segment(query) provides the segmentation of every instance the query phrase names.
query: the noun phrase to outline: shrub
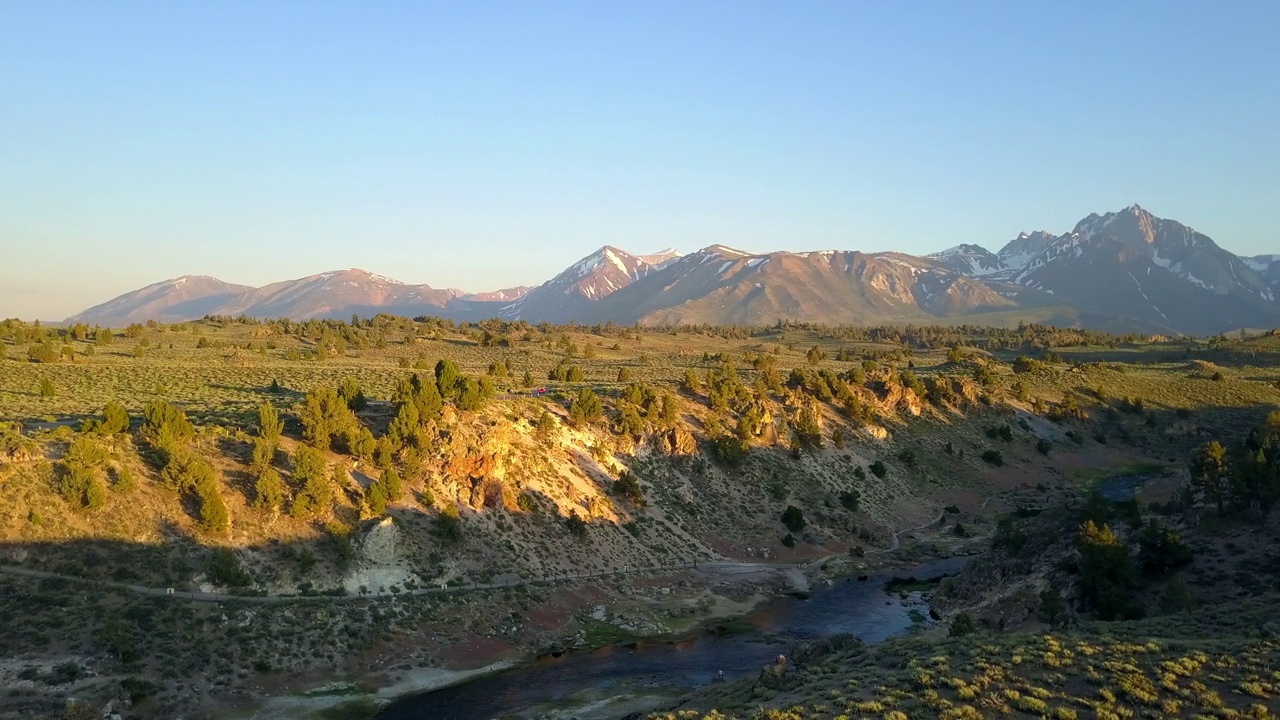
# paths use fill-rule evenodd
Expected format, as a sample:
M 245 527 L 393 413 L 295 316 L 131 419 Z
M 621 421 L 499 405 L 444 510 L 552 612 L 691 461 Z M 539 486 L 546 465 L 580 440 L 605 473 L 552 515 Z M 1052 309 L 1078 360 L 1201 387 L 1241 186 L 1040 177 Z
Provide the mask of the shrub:
M 882 461 L 877 460 L 870 467 L 871 472 L 879 478 L 884 478 L 887 472 L 887 468 Z
M 789 548 L 794 548 L 796 544 L 796 541 L 794 537 L 790 532 L 781 539 L 781 543 L 785 546 Z
M 207 575 L 212 584 L 233 587 L 245 587 L 252 584 L 252 577 L 240 567 L 233 552 L 226 548 L 214 548 L 207 566 Z
M 1013 437 L 1011 428 L 1007 423 L 999 426 L 990 426 L 986 428 L 985 433 L 990 439 L 1001 439 L 1007 442 L 1012 441 Z
M 990 449 L 983 452 L 981 456 L 982 460 L 994 466 L 1001 466 L 1005 463 L 1001 452 L 993 449 Z
M 840 505 L 851 512 L 856 512 L 860 504 L 860 492 L 856 488 L 840 492 Z
M 1162 575 L 1191 562 L 1193 555 L 1192 551 L 1174 530 L 1152 519 L 1144 526 L 1137 536 L 1139 548 L 1139 562 L 1144 572 L 1151 575 Z
M 1040 593 L 1038 611 L 1041 619 L 1052 628 L 1059 627 L 1066 609 L 1065 604 L 1056 588 L 1050 587 Z
M 160 464 L 164 466 L 185 440 L 194 436 L 195 430 L 183 411 L 165 401 L 153 401 L 144 406 L 143 413 L 144 421 L 140 431 L 142 436 L 160 455 Z
M 1017 358 L 1014 362 L 1012 366 L 1015 373 L 1030 373 L 1039 371 L 1045 369 L 1045 363 L 1028 357 L 1024 355 Z
M 97 432 L 103 435 L 112 435 L 127 432 L 131 423 L 127 410 L 121 404 L 114 402 L 108 402 L 103 411 L 103 419 L 100 425 L 96 428 Z
M 434 531 L 437 537 L 448 542 L 456 542 L 462 538 L 462 525 L 459 510 L 455 503 L 449 503 L 441 509 L 437 517 L 437 522 Z
M 912 448 L 903 448 L 897 453 L 897 457 L 900 461 L 909 466 L 914 466 L 916 462 L 916 451 Z
M 565 520 L 566 527 L 573 536 L 581 540 L 587 537 L 587 522 L 574 510 Z
M 1042 438 L 1037 441 L 1036 448 L 1039 453 L 1045 456 L 1049 455 L 1052 449 L 1052 443 L 1046 439 Z
M 614 493 L 623 497 L 638 507 L 644 507 L 645 501 L 643 491 L 637 479 L 632 473 L 624 471 L 617 480 L 613 482 L 612 489 Z
M 949 627 L 949 637 L 961 637 L 975 633 L 977 629 L 972 617 L 966 613 L 960 613 L 953 617 Z
M 792 532 L 798 532 L 806 526 L 806 522 L 801 509 L 793 505 L 788 505 L 780 518 L 785 527 Z
M 516 501 L 517 507 L 522 511 L 531 513 L 536 511 L 536 504 L 534 496 L 528 491 L 523 491 L 517 496 Z

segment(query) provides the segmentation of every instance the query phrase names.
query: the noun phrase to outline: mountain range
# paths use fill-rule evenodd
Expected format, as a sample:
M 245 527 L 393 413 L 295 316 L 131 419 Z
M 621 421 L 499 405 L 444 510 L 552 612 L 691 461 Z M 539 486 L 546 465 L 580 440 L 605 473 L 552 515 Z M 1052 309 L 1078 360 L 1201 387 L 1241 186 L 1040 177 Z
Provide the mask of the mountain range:
M 762 324 L 790 320 L 837 324 L 956 322 L 990 325 L 1042 322 L 1122 332 L 1207 335 L 1236 329 L 1280 327 L 1280 254 L 1241 258 L 1219 247 L 1211 238 L 1179 222 L 1158 218 L 1135 204 L 1117 212 L 1088 215 L 1068 233 L 1024 232 L 995 252 L 967 243 L 925 256 L 851 250 L 751 253 L 716 244 L 684 256 L 672 249 L 642 256 L 606 245 L 540 285 L 469 294 L 459 290 L 407 284 L 357 269 L 328 272 L 256 288 L 231 284 L 206 276 L 184 276 L 130 292 L 69 318 L 66 322 L 118 326 L 150 320 L 173 322 L 213 315 L 308 318 L 343 318 L 387 313 L 407 316 L 434 315 L 460 320 L 503 319 L 553 323 Z

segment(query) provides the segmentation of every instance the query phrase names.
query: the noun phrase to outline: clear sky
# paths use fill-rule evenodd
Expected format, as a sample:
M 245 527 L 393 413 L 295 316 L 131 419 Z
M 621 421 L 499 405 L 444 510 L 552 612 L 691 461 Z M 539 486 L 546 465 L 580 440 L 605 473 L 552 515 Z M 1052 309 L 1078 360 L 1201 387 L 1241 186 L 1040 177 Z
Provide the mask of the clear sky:
M 644 253 L 671 246 L 687 251 L 718 242 L 750 250 L 829 248 L 926 252 L 968 241 L 996 248 L 1026 228 L 1065 232 L 1082 216 L 1139 203 L 1155 214 L 1187 222 L 1241 255 L 1280 250 L 1280 2 L 1265 0 L 1122 2 L 770 2 L 701 0 L 670 2 L 77 2 L 0 1 L 0 317 L 57 319 L 144 284 L 192 272 L 252 285 L 355 266 L 403 280 L 475 291 L 540 282 L 605 243 Z

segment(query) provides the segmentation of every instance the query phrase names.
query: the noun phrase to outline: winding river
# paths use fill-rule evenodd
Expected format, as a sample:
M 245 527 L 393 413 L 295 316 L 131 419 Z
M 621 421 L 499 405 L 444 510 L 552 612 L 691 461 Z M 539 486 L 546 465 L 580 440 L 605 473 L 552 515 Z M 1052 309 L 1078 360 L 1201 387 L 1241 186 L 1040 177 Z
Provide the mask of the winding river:
M 589 652 L 572 652 L 440 690 L 407 697 L 390 704 L 377 716 L 379 720 L 489 720 L 517 714 L 530 708 L 560 702 L 584 690 L 619 688 L 619 692 L 672 691 L 707 684 L 721 671 L 728 680 L 752 675 L 798 641 L 849 632 L 869 643 L 881 641 L 910 627 L 912 608 L 882 588 L 892 575 L 930 578 L 957 572 L 969 558 L 943 559 L 915 567 L 882 572 L 862 581 L 847 579 L 817 586 L 808 599 L 778 598 L 745 618 L 753 627 L 750 631 L 728 636 L 707 634 L 681 642 L 644 642 L 628 647 L 611 647 Z M 915 605 L 916 612 L 928 610 Z

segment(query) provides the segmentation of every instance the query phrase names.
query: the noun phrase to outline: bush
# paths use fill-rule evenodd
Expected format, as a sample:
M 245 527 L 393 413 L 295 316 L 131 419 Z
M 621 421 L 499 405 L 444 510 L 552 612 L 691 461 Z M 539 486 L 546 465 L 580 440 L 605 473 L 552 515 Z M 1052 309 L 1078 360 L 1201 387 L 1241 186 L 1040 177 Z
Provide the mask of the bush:
M 870 467 L 871 472 L 879 478 L 884 478 L 887 472 L 887 468 L 882 461 L 877 460 Z
M 1001 451 L 990 449 L 983 452 L 981 456 L 982 460 L 994 466 L 1001 466 L 1005 463 Z
M 1011 428 L 1007 423 L 999 426 L 990 426 L 986 428 L 985 433 L 990 439 L 1001 439 L 1007 442 L 1012 441 L 1013 437 Z
M 1139 548 L 1139 562 L 1144 572 L 1150 575 L 1163 575 L 1174 569 L 1190 563 L 1193 558 L 1192 550 L 1184 543 L 1178 533 L 1153 519 L 1148 521 L 1137 536 Z
M 435 529 L 436 536 L 445 541 L 456 542 L 462 538 L 462 525 L 459 511 L 456 504 L 450 503 L 440 510 Z
M 1066 608 L 1065 604 L 1056 588 L 1050 587 L 1040 593 L 1038 611 L 1040 618 L 1052 628 L 1056 628 L 1061 624 Z
M 251 576 L 240 567 L 233 552 L 226 548 L 215 548 L 210 558 L 207 569 L 208 578 L 213 584 L 231 587 L 245 587 L 251 585 L 253 581 Z
M 643 491 L 637 479 L 632 473 L 624 471 L 618 479 L 613 482 L 612 489 L 614 493 L 625 498 L 637 507 L 644 507 L 645 501 Z
M 1039 453 L 1045 456 L 1049 455 L 1052 449 L 1052 443 L 1046 439 L 1042 438 L 1037 441 L 1036 448 Z
M 852 489 L 841 492 L 839 497 L 841 506 L 852 512 L 856 512 L 860 504 L 860 492 L 855 489 Z
M 796 541 L 794 537 L 790 532 L 781 539 L 781 543 L 785 546 L 789 548 L 794 548 L 796 544 Z
M 517 496 L 516 501 L 517 506 L 521 511 L 531 513 L 536 511 L 536 502 L 534 496 L 528 491 L 523 491 Z
M 574 510 L 565 520 L 565 524 L 570 533 L 579 540 L 587 538 L 587 522 Z
M 1030 373 L 1039 371 L 1044 369 L 1046 365 L 1042 362 L 1025 356 L 1019 356 L 1014 362 L 1012 366 L 1015 373 Z
M 966 613 L 958 613 L 951 621 L 948 634 L 951 637 L 961 637 L 972 634 L 977 632 L 977 628 L 971 616 Z
M 780 518 L 785 527 L 793 533 L 801 531 L 806 525 L 802 510 L 794 505 L 788 505 Z

